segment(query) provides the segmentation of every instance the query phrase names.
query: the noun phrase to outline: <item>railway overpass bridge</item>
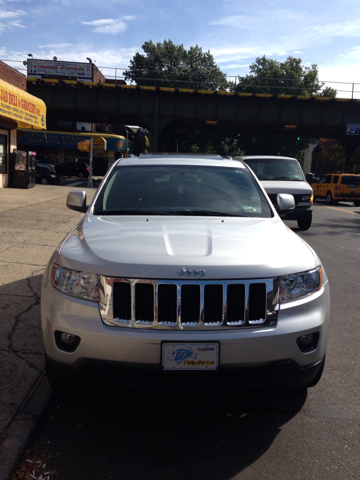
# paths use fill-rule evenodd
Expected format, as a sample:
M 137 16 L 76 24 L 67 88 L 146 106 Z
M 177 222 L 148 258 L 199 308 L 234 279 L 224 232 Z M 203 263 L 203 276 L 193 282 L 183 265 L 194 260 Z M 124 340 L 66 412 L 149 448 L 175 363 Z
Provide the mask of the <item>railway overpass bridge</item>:
M 360 135 L 348 132 L 348 124 L 360 124 L 360 100 L 340 98 L 241 93 L 144 86 L 109 84 L 100 84 L 93 82 L 80 82 L 72 80 L 27 79 L 28 92 L 42 99 L 47 107 L 47 119 L 52 120 L 60 120 L 101 123 L 117 123 L 140 126 L 152 131 L 152 152 L 161 151 L 161 139 L 169 129 L 184 132 L 191 129 L 219 130 L 231 133 L 268 133 L 284 135 L 332 138 L 337 140 L 344 146 L 346 153 L 346 166 L 350 167 L 354 150 L 360 143 Z

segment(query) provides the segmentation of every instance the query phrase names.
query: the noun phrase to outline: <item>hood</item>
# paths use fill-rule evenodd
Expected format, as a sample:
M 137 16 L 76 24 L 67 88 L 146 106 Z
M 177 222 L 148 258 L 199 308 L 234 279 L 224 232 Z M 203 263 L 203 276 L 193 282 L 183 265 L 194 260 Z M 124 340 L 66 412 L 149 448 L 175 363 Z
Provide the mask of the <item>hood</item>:
M 167 279 L 178 278 L 177 271 L 184 269 L 201 269 L 206 271 L 203 280 L 245 278 L 262 278 L 303 271 L 313 268 L 319 264 L 319 260 L 309 246 L 277 217 L 265 219 L 222 217 L 155 217 L 135 216 L 99 217 L 87 214 L 79 225 L 74 229 L 60 246 L 54 260 L 65 267 L 111 276 L 131 278 L 150 278 Z
M 308 270 L 321 263 L 309 246 L 277 217 L 266 219 L 219 217 L 215 218 L 193 217 L 147 217 L 143 216 L 131 217 L 98 217 L 88 214 L 68 236 L 60 246 L 55 256 L 54 261 L 66 267 L 81 271 L 91 272 L 113 277 L 167 279 L 178 278 L 177 272 L 183 269 L 206 270 L 203 280 L 220 279 L 253 278 L 265 278 Z
M 313 192 L 311 186 L 305 181 L 285 181 L 265 180 L 261 180 L 260 182 L 267 194 L 276 194 L 283 193 L 295 195 L 299 194 L 306 195 L 311 195 Z

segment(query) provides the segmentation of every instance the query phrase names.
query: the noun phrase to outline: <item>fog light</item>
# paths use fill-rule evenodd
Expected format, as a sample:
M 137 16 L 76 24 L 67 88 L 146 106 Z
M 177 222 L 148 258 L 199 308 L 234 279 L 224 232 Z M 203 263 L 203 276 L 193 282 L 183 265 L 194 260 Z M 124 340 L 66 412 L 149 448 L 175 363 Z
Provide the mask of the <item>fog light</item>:
M 307 334 L 309 335 L 305 335 L 299 338 L 300 343 L 303 345 L 309 345 L 313 340 L 313 334 Z
M 80 343 L 80 337 L 66 332 L 56 331 L 54 332 L 55 338 L 55 342 L 58 349 L 64 351 L 68 353 L 72 353 L 76 350 Z
M 303 335 L 297 338 L 297 344 L 299 348 L 302 353 L 308 353 L 312 351 L 316 350 L 319 340 L 319 332 L 313 332 L 315 333 L 311 333 Z
M 69 345 L 73 343 L 75 340 L 75 339 L 74 335 L 67 333 L 63 332 L 62 334 L 61 332 L 61 339 L 64 343 Z

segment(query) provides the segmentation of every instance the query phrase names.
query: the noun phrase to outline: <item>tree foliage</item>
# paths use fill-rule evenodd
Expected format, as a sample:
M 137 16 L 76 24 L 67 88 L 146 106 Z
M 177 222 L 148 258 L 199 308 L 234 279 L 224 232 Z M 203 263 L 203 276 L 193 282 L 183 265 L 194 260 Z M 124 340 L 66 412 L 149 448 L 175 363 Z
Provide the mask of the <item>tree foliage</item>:
M 312 168 L 315 173 L 322 175 L 326 173 L 330 173 L 334 171 L 342 171 L 345 166 L 345 149 L 338 140 L 325 138 L 320 138 L 316 149 L 313 154 L 313 164 Z
M 260 133 L 255 135 L 253 134 L 242 133 L 238 140 L 238 147 L 243 151 L 245 155 L 264 155 L 287 156 L 296 158 L 300 161 L 303 157 L 305 151 L 312 139 L 308 137 L 297 137 L 293 135 L 284 135 L 262 134 Z
M 171 152 L 203 154 L 216 154 L 226 156 L 235 156 L 242 155 L 242 151 L 240 148 L 234 135 L 228 134 L 222 131 L 214 130 L 193 130 L 189 129 L 182 133 L 172 130 L 170 130 L 164 134 L 161 142 L 161 151 Z
M 155 44 L 151 40 L 143 44 L 142 48 L 144 53 L 136 53 L 130 63 L 129 69 L 124 74 L 126 80 L 130 80 L 141 86 L 150 86 L 173 87 L 197 89 L 212 90 L 226 90 L 229 84 L 225 75 L 215 63 L 214 59 L 210 52 L 211 51 L 203 52 L 202 48 L 197 45 L 193 46 L 186 50 L 183 45 L 175 45 L 170 39 Z
M 243 77 L 238 77 L 238 84 L 234 87 L 236 92 L 268 93 L 272 94 L 285 95 L 320 96 L 335 97 L 337 91 L 329 87 L 324 87 L 324 83 L 319 81 L 317 65 L 313 64 L 309 67 L 302 66 L 302 59 L 289 56 L 283 63 L 272 59 L 268 59 L 265 55 L 262 57 L 258 57 L 253 64 L 250 65 L 250 73 Z
M 346 171 L 346 152 L 344 147 L 338 140 L 326 138 L 320 138 L 317 146 L 313 153 L 313 157 L 312 168 L 315 173 L 320 176 L 329 173 L 337 171 Z M 353 165 L 360 166 L 360 144 L 352 154 L 352 164 L 349 165 L 352 171 Z

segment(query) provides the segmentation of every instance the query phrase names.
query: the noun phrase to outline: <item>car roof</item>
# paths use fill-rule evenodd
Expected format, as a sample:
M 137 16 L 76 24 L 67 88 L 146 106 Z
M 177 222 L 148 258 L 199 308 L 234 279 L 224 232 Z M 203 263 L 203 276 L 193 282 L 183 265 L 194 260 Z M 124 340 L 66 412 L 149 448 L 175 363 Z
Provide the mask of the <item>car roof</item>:
M 179 165 L 212 166 L 219 166 L 235 168 L 249 168 L 240 162 L 236 163 L 230 158 L 224 158 L 219 155 L 205 155 L 183 154 L 142 154 L 138 157 L 132 156 L 133 157 L 119 159 L 115 164 L 116 166 L 155 165 Z
M 180 153 L 163 153 L 145 154 L 143 153 L 139 155 L 139 158 L 145 158 L 149 159 L 154 158 L 171 157 L 176 158 L 176 157 L 183 158 L 201 158 L 221 160 L 223 157 L 219 155 L 215 154 L 202 154 Z
M 350 176 L 359 176 L 360 174 L 339 172 L 334 172 L 330 173 L 327 173 L 321 176 L 331 175 L 335 175 Z
M 297 161 L 297 159 L 292 157 L 283 156 L 279 156 L 261 155 L 250 155 L 248 156 L 244 156 L 234 157 L 234 159 L 240 159 L 244 161 L 245 161 L 248 159 L 259 159 L 278 160 L 293 160 Z

